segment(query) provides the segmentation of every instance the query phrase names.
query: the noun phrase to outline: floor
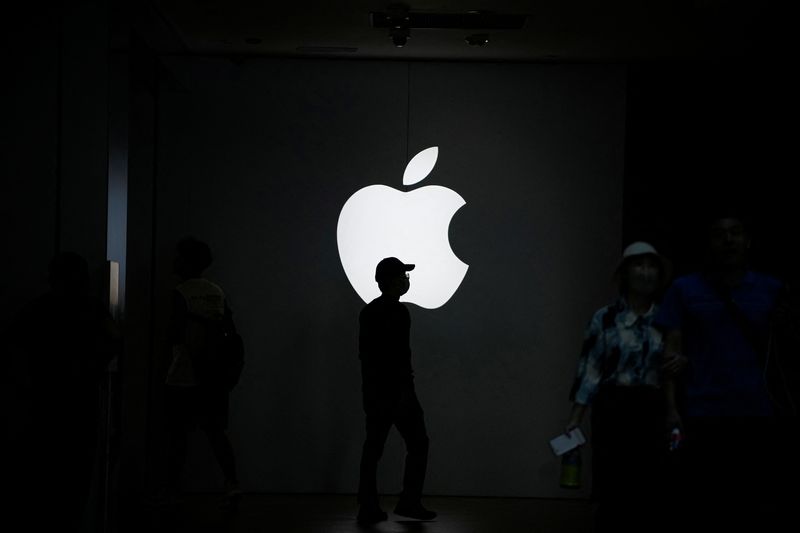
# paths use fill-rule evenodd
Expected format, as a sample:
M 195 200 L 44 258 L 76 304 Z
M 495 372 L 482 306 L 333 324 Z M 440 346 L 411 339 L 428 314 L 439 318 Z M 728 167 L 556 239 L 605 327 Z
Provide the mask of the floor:
M 373 526 L 361 526 L 354 521 L 357 510 L 354 496 L 342 495 L 279 495 L 245 494 L 236 512 L 228 513 L 221 510 L 222 496 L 214 494 L 189 494 L 179 505 L 145 509 L 140 517 L 143 522 L 134 526 L 130 530 L 178 533 L 187 532 L 276 533 L 396 533 L 413 532 L 436 533 L 590 533 L 592 505 L 584 500 L 573 500 L 508 498 L 426 497 L 423 504 L 438 513 L 437 520 L 425 522 L 402 518 L 391 513 L 396 501 L 394 497 L 383 497 L 382 506 L 389 514 L 389 519 Z

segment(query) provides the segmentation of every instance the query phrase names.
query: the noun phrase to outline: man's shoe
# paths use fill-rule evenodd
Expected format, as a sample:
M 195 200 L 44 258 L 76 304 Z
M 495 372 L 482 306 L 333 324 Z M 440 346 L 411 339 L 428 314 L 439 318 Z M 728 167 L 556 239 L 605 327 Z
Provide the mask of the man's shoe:
M 357 522 L 361 524 L 372 524 L 383 521 L 388 520 L 388 514 L 379 507 L 374 507 L 371 506 L 367 507 L 360 507 L 357 518 Z
M 432 520 L 436 518 L 437 514 L 436 512 L 426 509 L 420 502 L 410 503 L 399 502 L 394 510 L 395 514 L 406 517 L 422 520 Z
M 239 504 L 243 496 L 243 492 L 237 487 L 229 490 L 219 508 L 224 512 L 232 513 L 238 510 Z
M 162 487 L 157 491 L 155 495 L 145 501 L 146 505 L 154 507 L 172 507 L 180 505 L 184 503 L 184 498 L 182 493 L 177 489 L 169 487 Z

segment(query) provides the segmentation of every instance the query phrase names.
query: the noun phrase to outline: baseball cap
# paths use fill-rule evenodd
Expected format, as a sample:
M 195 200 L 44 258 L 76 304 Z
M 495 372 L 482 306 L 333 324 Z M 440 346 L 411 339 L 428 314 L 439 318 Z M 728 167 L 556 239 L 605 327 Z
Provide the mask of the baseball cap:
M 381 260 L 376 267 L 375 280 L 379 282 L 396 276 L 412 270 L 415 268 L 415 264 L 405 264 L 395 257 L 389 257 Z

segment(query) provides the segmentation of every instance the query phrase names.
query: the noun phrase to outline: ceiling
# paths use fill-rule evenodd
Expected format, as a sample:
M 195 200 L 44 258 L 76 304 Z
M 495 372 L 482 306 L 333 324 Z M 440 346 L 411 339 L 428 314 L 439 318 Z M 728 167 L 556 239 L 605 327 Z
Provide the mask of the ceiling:
M 362 0 L 300 0 L 277 2 L 250 0 L 151 0 L 160 18 L 180 40 L 181 53 L 266 55 L 273 56 L 512 61 L 629 61 L 663 59 L 697 59 L 754 56 L 764 52 L 772 23 L 777 17 L 768 2 L 716 0 L 665 1 L 661 0 L 482 0 L 409 0 L 406 4 L 413 14 L 485 12 L 526 15 L 522 29 L 460 29 L 410 28 L 410 37 L 405 47 L 394 47 L 387 28 L 372 27 L 370 12 L 385 12 L 390 2 Z M 464 38 L 477 33 L 488 35 L 489 42 L 483 46 L 469 45 Z

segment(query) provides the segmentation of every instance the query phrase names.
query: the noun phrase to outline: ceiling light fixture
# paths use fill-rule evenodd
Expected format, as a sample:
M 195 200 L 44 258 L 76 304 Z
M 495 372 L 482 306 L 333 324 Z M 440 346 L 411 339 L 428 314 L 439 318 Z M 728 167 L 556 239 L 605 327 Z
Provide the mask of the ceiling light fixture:
M 387 7 L 387 11 L 385 15 L 385 20 L 387 25 L 390 29 L 389 35 L 392 39 L 394 46 L 400 48 L 404 47 L 410 37 L 410 19 L 408 6 L 401 4 L 392 4 Z

